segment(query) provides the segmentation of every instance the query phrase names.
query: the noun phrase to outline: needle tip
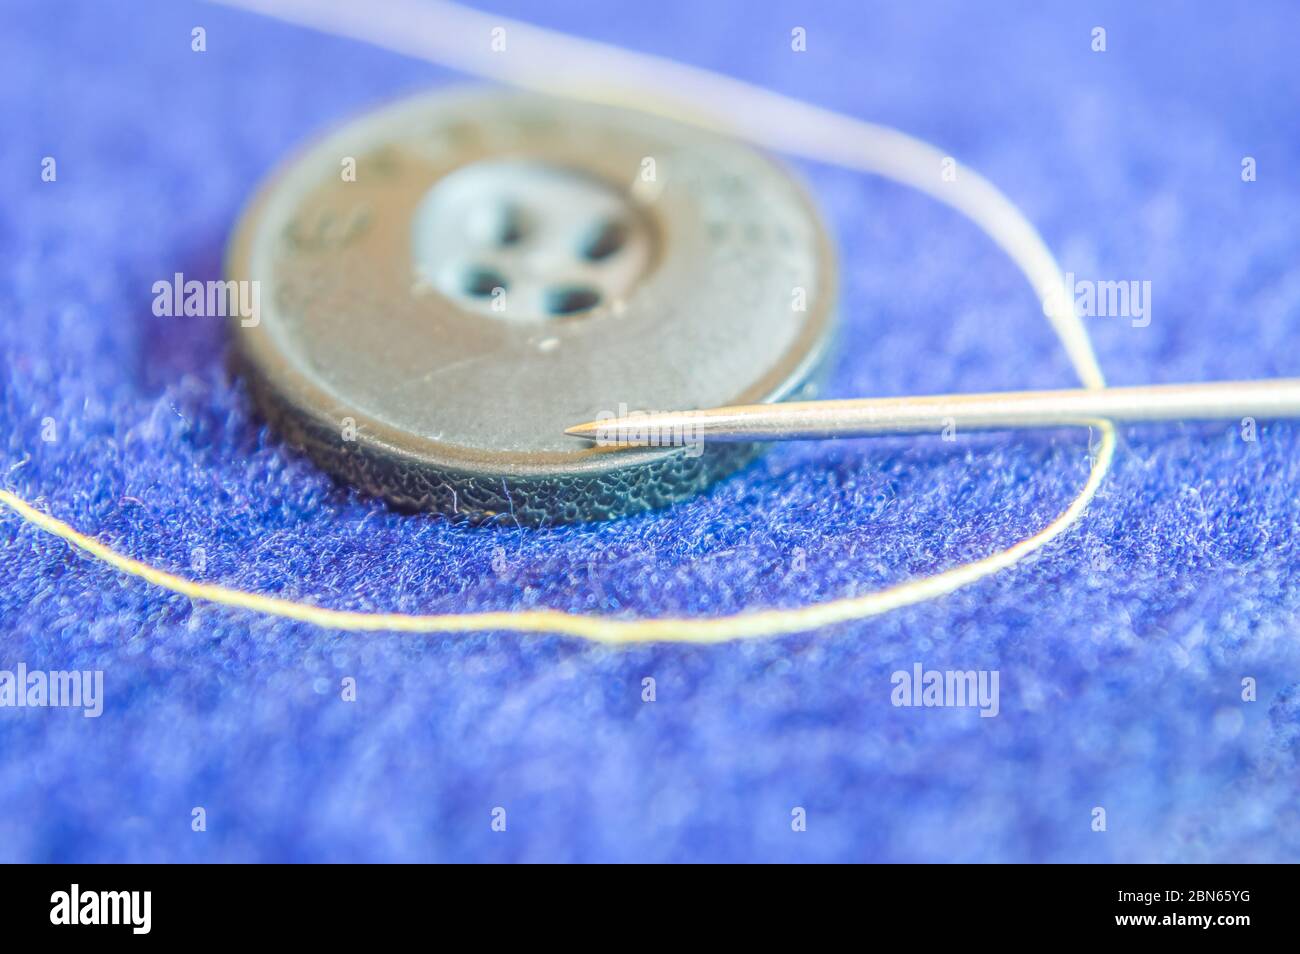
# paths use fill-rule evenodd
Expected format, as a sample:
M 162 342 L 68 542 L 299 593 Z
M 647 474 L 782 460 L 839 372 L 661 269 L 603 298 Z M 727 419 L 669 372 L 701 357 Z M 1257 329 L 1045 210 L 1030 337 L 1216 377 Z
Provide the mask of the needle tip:
M 569 427 L 565 429 L 565 434 L 571 436 L 582 438 L 589 440 L 596 440 L 598 425 L 596 422 L 586 422 Z

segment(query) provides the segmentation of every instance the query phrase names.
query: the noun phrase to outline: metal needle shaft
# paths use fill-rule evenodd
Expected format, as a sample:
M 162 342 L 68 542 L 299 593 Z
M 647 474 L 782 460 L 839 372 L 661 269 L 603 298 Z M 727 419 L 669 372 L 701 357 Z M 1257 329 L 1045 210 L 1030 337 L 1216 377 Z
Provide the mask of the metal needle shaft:
M 942 432 L 945 428 L 990 430 L 1087 424 L 1103 419 L 1129 421 L 1199 420 L 1300 417 L 1300 378 L 1109 388 L 815 401 L 734 406 L 690 411 L 642 412 L 580 424 L 565 430 L 567 434 L 611 445 L 675 445 L 711 441 L 773 441 Z

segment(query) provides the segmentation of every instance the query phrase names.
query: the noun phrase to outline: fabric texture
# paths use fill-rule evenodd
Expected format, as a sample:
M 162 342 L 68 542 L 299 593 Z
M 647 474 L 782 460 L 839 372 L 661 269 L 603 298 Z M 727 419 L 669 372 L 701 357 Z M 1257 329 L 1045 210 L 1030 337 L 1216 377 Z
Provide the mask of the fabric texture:
M 104 670 L 105 711 L 0 708 L 0 859 L 8 861 L 494 860 L 1295 861 L 1300 744 L 1300 429 L 1262 420 L 1252 442 L 1236 423 L 1124 427 L 1114 468 L 1085 519 L 1034 559 L 943 599 L 816 633 L 711 646 L 602 647 L 573 638 L 494 633 L 439 637 L 335 632 L 191 601 L 125 577 L 0 511 L 0 669 Z M 337 484 L 267 431 L 228 369 L 222 321 L 153 316 L 154 281 L 220 278 L 222 250 L 250 189 L 293 148 L 329 126 L 392 97 L 460 80 L 430 65 L 233 10 L 185 2 L 10 2 L 0 32 L 3 200 L 0 204 L 0 477 L 6 487 L 129 554 L 179 573 L 340 608 L 421 612 L 547 607 L 615 615 L 711 615 L 860 594 L 977 558 L 1035 532 L 1066 507 L 1087 477 L 1088 435 L 1080 430 L 781 446 L 697 500 L 610 524 L 537 529 L 467 526 L 394 512 Z M 718 70 L 929 139 L 1011 195 L 1079 279 L 1151 281 L 1150 323 L 1087 318 L 1103 369 L 1114 384 L 1300 375 L 1300 270 L 1297 12 L 1287 2 L 1163 7 L 947 3 L 703 4 L 673 1 L 644 5 L 495 3 L 493 11 Z M 948 209 L 884 180 L 798 164 L 839 243 L 843 324 L 830 392 L 843 397 L 1075 385 L 1033 293 L 988 238 Z M 893 706 L 891 675 L 919 664 L 934 670 L 998 670 L 1001 712 Z M 793 27 L 806 29 L 807 52 L 790 50 Z M 206 53 L 190 50 L 193 27 L 206 29 Z M 57 181 L 41 181 L 42 158 L 57 160 Z M 356 679 L 356 702 L 341 699 L 343 678 Z

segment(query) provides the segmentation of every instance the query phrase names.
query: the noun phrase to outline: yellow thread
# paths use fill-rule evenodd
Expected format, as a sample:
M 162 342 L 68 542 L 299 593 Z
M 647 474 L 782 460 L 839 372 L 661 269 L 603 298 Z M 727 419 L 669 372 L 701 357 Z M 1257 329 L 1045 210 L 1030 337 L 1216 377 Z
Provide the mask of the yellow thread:
M 1111 465 L 1116 442 L 1113 424 L 1099 420 L 1102 437 L 1086 483 L 1069 507 L 1042 530 L 1006 549 L 970 563 L 869 594 L 791 609 L 760 610 L 713 618 L 609 618 L 548 609 L 425 615 L 333 610 L 291 600 L 186 579 L 123 554 L 35 507 L 10 491 L 0 490 L 0 501 L 36 528 L 66 541 L 121 572 L 191 598 L 347 631 L 458 632 L 497 630 L 566 634 L 608 643 L 667 641 L 703 643 L 791 633 L 869 617 L 946 594 L 1017 563 L 1069 529 L 1085 512 Z M 921 189 L 965 213 L 992 237 L 1024 272 L 1044 302 L 1061 286 L 1060 270 L 1034 229 L 994 187 L 969 171 L 959 187 L 946 190 L 920 171 L 941 153 L 902 134 L 831 113 L 713 74 L 492 16 L 491 25 L 508 24 L 512 35 L 532 44 L 533 63 L 549 65 L 580 62 L 586 54 L 605 72 L 613 59 L 631 75 L 659 72 L 665 78 L 712 86 L 713 93 L 763 106 L 793 140 L 792 152 L 855 169 L 882 174 Z M 400 0 L 390 3 L 386 20 L 367 8 L 368 29 L 392 25 L 388 33 L 361 34 L 363 20 L 352 18 L 346 31 L 338 18 L 363 15 L 356 7 L 283 3 L 283 9 L 268 9 L 268 0 L 235 0 L 238 4 L 295 22 L 356 37 L 483 75 L 541 89 L 561 87 L 593 99 L 615 100 L 616 95 L 601 86 L 555 78 L 517 58 L 507 66 L 475 58 L 467 39 L 483 26 L 485 15 L 449 3 L 404 8 Z M 1044 308 L 1085 386 L 1105 387 L 1084 326 L 1074 313 Z M 757 142 L 768 139 L 770 130 L 752 128 L 734 130 Z M 413 29 L 414 19 L 437 16 L 435 31 Z M 430 43 L 413 52 L 410 37 L 430 37 Z M 863 158 L 843 153 L 857 144 L 864 148 Z M 430 52 L 433 37 L 445 44 L 437 56 Z M 802 122 L 802 135 L 792 134 L 788 121 Z
M 1114 447 L 1114 428 L 1105 423 L 1097 461 L 1085 489 L 1064 513 L 1037 534 L 987 558 L 870 594 L 792 609 L 763 610 L 721 617 L 626 619 L 581 615 L 550 609 L 425 615 L 334 610 L 286 599 L 188 580 L 127 556 L 34 507 L 8 491 L 0 490 L 0 500 L 35 526 L 78 547 L 120 571 L 189 597 L 328 627 L 348 631 L 459 632 L 495 630 L 567 634 L 607 643 L 666 641 L 710 643 L 742 638 L 792 633 L 871 616 L 942 595 L 1012 565 L 1063 532 L 1082 514 L 1109 466 Z

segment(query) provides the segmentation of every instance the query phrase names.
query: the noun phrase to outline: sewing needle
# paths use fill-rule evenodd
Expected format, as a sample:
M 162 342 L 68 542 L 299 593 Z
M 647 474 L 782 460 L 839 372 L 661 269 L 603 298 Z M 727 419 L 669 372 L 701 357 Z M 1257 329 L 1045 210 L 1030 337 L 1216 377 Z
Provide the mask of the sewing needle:
M 991 430 L 1095 424 L 1102 420 L 1122 422 L 1300 417 L 1300 377 L 1267 380 L 1102 388 L 790 402 L 662 412 L 633 412 L 621 417 L 610 417 L 569 427 L 564 433 L 610 446 L 671 446 L 708 441 L 752 441 L 813 440 L 893 434 L 919 434 L 958 430 Z

